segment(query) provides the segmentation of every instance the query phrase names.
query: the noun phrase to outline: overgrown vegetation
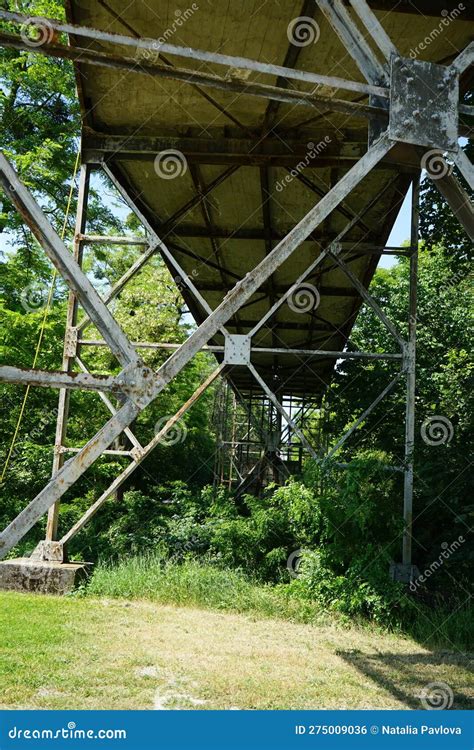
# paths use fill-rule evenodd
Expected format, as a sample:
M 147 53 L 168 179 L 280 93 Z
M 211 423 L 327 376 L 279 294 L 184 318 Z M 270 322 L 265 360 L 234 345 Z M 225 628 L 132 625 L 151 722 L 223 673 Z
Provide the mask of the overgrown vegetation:
M 324 491 L 320 490 L 321 468 L 309 464 L 304 483 L 291 479 L 285 486 L 269 488 L 263 498 L 246 497 L 243 511 L 238 512 L 231 496 L 221 491 L 216 497 L 208 487 L 195 498 L 180 483 L 172 488 L 167 515 L 151 509 L 154 502 L 134 490 L 125 494 L 126 511 L 121 517 L 122 522 L 111 527 L 108 542 L 116 554 L 112 559 L 99 565 L 85 591 L 86 595 L 152 599 L 162 603 L 189 604 L 316 623 L 325 611 L 343 622 L 368 621 L 399 631 L 405 630 L 426 644 L 469 648 L 472 637 L 472 610 L 469 606 L 469 580 L 455 554 L 445 562 L 446 570 L 437 571 L 436 582 L 429 594 L 424 586 L 414 593 L 389 579 L 389 565 L 398 552 L 402 528 L 382 466 L 383 456 L 364 456 L 355 459 L 350 469 L 343 473 L 334 469 Z M 154 520 L 147 525 L 146 535 L 137 533 L 135 514 L 138 508 Z M 127 557 L 132 539 L 141 555 Z
M 414 592 L 389 580 L 389 564 L 400 557 L 402 474 L 385 468 L 403 464 L 404 390 L 402 382 L 392 395 L 389 409 L 374 411 L 337 456 L 339 463 L 352 459 L 349 470 L 308 462 L 304 474 L 281 487 L 270 487 L 262 497 L 246 496 L 238 506 L 228 492 L 209 487 L 216 441 L 212 426 L 212 389 L 186 416 L 182 427 L 186 439 L 171 445 L 160 445 L 120 493 L 109 501 L 71 544 L 70 555 L 100 563 L 87 594 L 138 597 L 314 621 L 326 610 L 343 619 L 365 618 L 389 628 L 404 628 L 425 642 L 467 648 L 473 620 L 469 619 L 470 571 L 474 557 L 471 529 L 474 512 L 468 458 L 472 445 L 472 397 L 470 248 L 438 198 L 427 187 L 423 193 L 422 228 L 425 244 L 420 254 L 416 416 L 414 560 L 421 572 L 429 570 L 448 546 L 462 538 L 454 550 Z M 1 49 L 0 54 L 0 123 L 3 147 L 59 229 L 64 220 L 80 125 L 71 65 L 20 51 Z M 51 266 L 7 200 L 0 207 L 0 317 L 0 354 L 2 362 L 30 368 L 45 313 L 43 304 L 52 276 Z M 55 392 L 33 388 L 5 480 L 0 486 L 0 526 L 7 524 L 47 482 L 51 469 L 57 399 Z M 156 258 L 116 300 L 114 313 L 132 340 L 183 341 L 191 325 L 179 291 L 161 262 Z M 396 366 L 389 362 L 348 362 L 339 362 L 326 397 L 327 430 L 337 436 L 359 416 L 393 376 Z M 213 366 L 207 355 L 198 356 L 133 426 L 138 438 L 147 443 L 160 419 L 176 411 Z M 123 467 L 119 459 L 98 462 L 63 499 L 59 531 L 67 531 Z M 408 264 L 404 258 L 390 270 L 378 270 L 370 288 L 400 332 L 407 331 Z M 133 248 L 117 246 L 94 248 L 85 257 L 85 269 L 102 291 L 109 289 L 137 256 Z M 103 423 L 108 413 L 93 393 L 72 394 L 68 436 L 69 446 L 82 445 Z M 37 366 L 60 370 L 67 290 L 56 285 Z M 121 219 L 114 218 L 115 194 L 108 194 L 105 208 L 98 194 L 109 189 L 97 181 L 91 193 L 90 229 L 98 234 L 140 232 L 135 220 L 120 208 Z M 353 331 L 350 344 L 364 351 L 389 351 L 394 343 L 370 309 L 363 308 Z M 23 401 L 24 389 L 0 384 L 0 438 L 2 466 L 6 458 Z M 433 446 L 418 437 L 423 419 L 440 414 L 452 424 L 452 440 Z M 2 7 L 61 17 L 64 7 L 56 0 L 13 3 L 3 0 Z M 110 372 L 116 365 L 106 349 L 93 353 L 83 348 L 83 360 L 98 372 Z M 45 532 L 40 523 L 14 553 L 30 552 Z M 165 353 L 151 352 L 144 357 L 155 368 L 164 361 Z M 73 233 L 74 203 L 66 237 Z

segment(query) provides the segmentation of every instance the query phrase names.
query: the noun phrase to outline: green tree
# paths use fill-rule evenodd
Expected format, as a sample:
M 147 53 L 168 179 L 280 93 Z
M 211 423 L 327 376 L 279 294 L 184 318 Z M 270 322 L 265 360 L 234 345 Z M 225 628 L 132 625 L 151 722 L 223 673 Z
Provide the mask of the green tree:
M 471 428 L 473 363 L 469 355 L 472 332 L 472 280 L 466 270 L 466 263 L 460 263 L 456 275 L 452 270 L 452 253 L 439 247 L 420 251 L 418 301 L 415 479 L 414 512 L 414 560 L 421 564 L 436 557 L 442 543 L 452 541 L 460 535 L 468 536 L 469 526 L 473 519 L 472 490 L 469 469 L 469 453 L 472 448 L 472 432 Z M 331 429 L 338 433 L 349 426 L 393 377 L 398 367 L 386 362 L 364 362 L 346 361 L 338 366 L 329 397 L 332 415 Z M 339 455 L 348 461 L 358 450 L 383 450 L 393 465 L 402 465 L 404 456 L 405 385 L 402 379 L 394 393 L 383 401 L 356 432 Z M 405 258 L 390 270 L 379 269 L 372 283 L 371 292 L 404 336 L 407 329 L 406 315 L 409 283 L 409 264 Z M 351 340 L 358 349 L 368 351 L 396 351 L 393 338 L 371 309 L 365 307 L 356 321 Z M 440 416 L 449 422 L 447 440 L 433 446 L 423 439 L 423 424 L 425 420 Z M 465 545 L 459 553 L 458 560 L 467 564 L 472 555 L 472 543 Z M 401 474 L 395 488 L 401 515 L 403 491 Z

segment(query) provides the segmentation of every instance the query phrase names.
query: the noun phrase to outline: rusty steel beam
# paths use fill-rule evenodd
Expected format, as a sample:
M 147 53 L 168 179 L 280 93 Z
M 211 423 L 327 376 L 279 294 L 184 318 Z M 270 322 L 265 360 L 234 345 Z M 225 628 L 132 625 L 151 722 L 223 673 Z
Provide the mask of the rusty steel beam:
M 0 20 L 15 22 L 25 25 L 33 23 L 47 23 L 49 27 L 57 31 L 84 38 L 90 41 L 94 40 L 115 45 L 132 47 L 135 53 L 139 50 L 147 50 L 153 54 L 158 54 L 166 53 L 180 57 L 233 68 L 249 70 L 266 75 L 283 77 L 317 85 L 321 84 L 331 88 L 382 96 L 387 96 L 386 88 L 380 86 L 368 85 L 334 76 L 328 76 L 258 61 L 238 56 L 233 56 L 165 43 L 151 38 L 130 36 L 58 21 L 54 19 L 42 17 L 32 17 L 19 13 L 0 10 Z
M 115 377 L 111 376 L 93 375 L 89 373 L 77 373 L 62 371 L 48 371 L 29 368 L 20 368 L 12 366 L 0 366 L 0 381 L 5 383 L 37 386 L 51 388 L 64 388 L 82 390 L 110 392 L 117 392 L 120 390 L 117 386 Z
M 157 153 L 169 149 L 181 151 L 190 163 L 262 166 L 282 166 L 292 168 L 298 165 L 298 160 L 304 160 L 307 167 L 323 167 L 334 161 L 352 163 L 360 158 L 367 149 L 367 135 L 362 131 L 354 131 L 351 138 L 348 130 L 343 139 L 327 144 L 312 155 L 312 151 L 304 141 L 291 138 L 266 138 L 258 141 L 254 138 L 213 137 L 162 135 L 151 136 L 143 135 L 128 135 L 100 133 L 85 127 L 83 131 L 82 144 L 83 161 L 95 164 L 104 159 L 128 159 L 152 160 L 156 158 Z M 327 132 L 320 137 L 322 142 Z
M 383 86 L 389 83 L 388 68 L 380 62 L 353 21 L 342 0 L 315 0 L 318 6 L 325 16 L 334 30 L 368 82 L 374 85 Z
M 134 472 L 143 461 L 162 440 L 173 427 L 202 395 L 221 373 L 225 365 L 221 363 L 196 390 L 192 396 L 187 400 L 174 416 L 169 419 L 163 427 L 146 446 L 137 450 L 131 452 L 134 461 L 115 479 L 109 487 L 61 539 L 59 542 L 65 546 L 87 523 L 98 511 L 108 498 L 118 490 L 122 485 Z
M 85 231 L 90 188 L 91 168 L 87 165 L 82 164 L 79 179 L 74 240 L 73 241 L 73 257 L 81 269 L 82 267 L 84 245 L 80 235 Z M 73 291 L 69 289 L 66 317 L 66 327 L 63 346 L 62 369 L 68 372 L 73 370 L 75 357 L 80 351 L 77 342 L 78 337 L 73 333 L 78 317 L 78 300 Z M 64 464 L 64 456 L 60 449 L 66 441 L 70 401 L 70 390 L 65 388 L 59 392 L 53 460 L 52 465 L 52 476 L 54 476 Z M 59 509 L 59 504 L 54 504 L 48 511 L 45 540 L 50 543 L 56 539 Z
M 94 287 L 48 221 L 30 192 L 20 180 L 17 174 L 3 153 L 0 151 L 0 184 L 6 194 L 26 223 L 58 271 L 80 302 L 109 345 L 114 355 L 123 366 L 140 361 L 137 354 L 125 334 L 100 297 Z
M 392 54 L 397 54 L 397 49 L 385 31 L 382 25 L 365 0 L 349 0 L 351 5 L 363 23 L 365 27 L 388 61 Z
M 474 207 L 470 198 L 463 187 L 453 174 L 450 173 L 449 165 L 445 164 L 445 175 L 437 178 L 432 176 L 431 177 L 438 191 L 446 201 L 450 207 L 454 215 L 466 232 L 470 239 L 474 242 Z
M 282 89 L 267 84 L 243 82 L 236 79 L 228 79 L 198 71 L 141 62 L 138 63 L 136 59 L 80 48 L 46 43 L 35 49 L 37 53 L 45 56 L 71 60 L 75 63 L 117 69 L 140 75 L 145 75 L 165 79 L 178 80 L 191 85 L 198 83 L 204 86 L 260 98 L 319 109 L 322 105 L 328 110 L 369 119 L 386 117 L 387 113 L 383 108 L 360 103 L 322 96 L 317 94 L 310 94 L 292 89 Z M 31 46 L 20 37 L 0 31 L 0 46 L 30 51 Z

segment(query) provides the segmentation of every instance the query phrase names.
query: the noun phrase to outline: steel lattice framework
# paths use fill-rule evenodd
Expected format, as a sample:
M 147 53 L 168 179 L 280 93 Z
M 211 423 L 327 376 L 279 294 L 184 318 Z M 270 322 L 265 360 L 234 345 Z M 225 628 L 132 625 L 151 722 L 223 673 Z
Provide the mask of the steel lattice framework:
M 325 110 L 368 120 L 368 141 L 345 153 L 343 149 L 323 157 L 350 168 L 326 190 L 313 189 L 314 206 L 282 237 L 273 229 L 268 215 L 260 239 L 265 243 L 265 256 L 240 279 L 215 262 L 223 284 L 200 287 L 170 240 L 165 240 L 137 194 L 108 159 L 107 154 L 143 157 L 173 146 L 197 160 L 206 155 L 210 163 L 227 165 L 225 172 L 205 186 L 196 167 L 192 170 L 198 196 L 183 206 L 181 212 L 199 205 L 203 213 L 204 235 L 212 240 L 216 259 L 219 255 L 219 232 L 213 223 L 208 203 L 210 192 L 229 178 L 240 163 L 259 168 L 263 197 L 271 192 L 265 165 L 269 163 L 285 167 L 293 163 L 276 142 L 262 142 L 251 132 L 244 138 L 227 138 L 212 145 L 192 136 L 154 137 L 147 135 L 120 136 L 96 133 L 85 125 L 74 248 L 72 256 L 4 154 L 0 152 L 0 184 L 70 289 L 62 371 L 22 370 L 13 366 L 0 366 L 0 381 L 58 388 L 60 395 L 53 474 L 49 483 L 0 534 L 0 558 L 5 556 L 45 513 L 49 513 L 46 540 L 40 548 L 44 560 L 63 560 L 64 547 L 135 470 L 214 381 L 222 374 L 251 412 L 251 383 L 277 418 L 274 431 L 281 437 L 283 423 L 297 439 L 301 448 L 318 461 L 323 459 L 303 430 L 300 410 L 286 399 L 306 396 L 300 382 L 280 393 L 256 365 L 274 357 L 301 357 L 333 363 L 344 358 L 391 360 L 400 367 L 394 378 L 325 456 L 333 456 L 356 429 L 401 380 L 406 381 L 406 425 L 404 475 L 404 517 L 403 562 L 399 575 L 410 575 L 411 555 L 417 297 L 418 209 L 420 166 L 426 153 L 436 149 L 445 169 L 434 183 L 470 237 L 474 239 L 474 210 L 464 189 L 444 160 L 446 152 L 474 190 L 473 168 L 458 144 L 465 131 L 461 116 L 472 115 L 472 108 L 459 103 L 460 79 L 474 60 L 472 43 L 446 65 L 401 56 L 366 0 L 350 0 L 352 15 L 341 0 L 315 0 L 319 9 L 363 75 L 363 82 L 296 69 L 290 55 L 284 65 L 179 46 L 160 40 L 121 34 L 50 19 L 32 19 L 76 41 L 69 47 L 52 40 L 38 47 L 36 52 L 98 67 L 137 72 L 149 76 L 266 100 L 272 107 L 284 102 L 300 107 L 324 106 Z M 349 210 L 350 198 L 369 174 L 387 165 L 412 185 L 411 245 L 398 251 L 410 257 L 410 298 L 407 313 L 408 335 L 402 335 L 368 290 L 366 282 L 350 267 L 355 256 L 350 234 L 381 197 L 373 194 L 358 210 Z M 378 353 L 351 351 L 343 346 L 318 349 L 310 337 L 308 346 L 278 346 L 276 338 L 263 346 L 255 338 L 295 292 L 327 263 L 345 277 L 350 288 L 343 293 L 369 305 L 394 338 L 394 352 Z M 178 280 L 199 326 L 183 344 L 132 344 L 114 317 L 108 305 L 157 252 Z M 130 463 L 63 538 L 57 539 L 58 506 L 63 495 L 99 457 L 114 452 L 110 446 L 125 432 L 132 446 L 127 453 Z M 211 351 L 217 358 L 216 369 L 147 445 L 141 445 L 131 429 L 132 423 L 201 350 Z M 99 237 L 86 234 L 88 195 L 92 169 L 100 166 L 145 228 L 146 237 Z M 102 299 L 81 267 L 85 244 L 115 241 L 141 246 L 144 252 Z M 77 453 L 64 463 L 69 394 L 74 388 L 96 391 L 111 414 L 109 421 Z M 107 345 L 122 367 L 117 377 L 90 374 L 79 356 L 81 345 Z M 307 241 L 316 236 L 322 241 L 320 250 L 285 288 L 277 288 L 275 276 L 284 263 Z M 143 365 L 139 346 L 170 348 L 173 352 L 157 371 Z M 276 86 L 208 71 L 210 65 L 276 77 Z M 238 318 L 261 288 L 265 288 L 269 306 L 254 321 Z M 292 89 L 293 80 L 358 95 L 357 101 Z M 326 240 L 318 232 L 335 211 L 344 216 L 344 226 Z M 151 59 L 156 52 L 190 60 L 196 68 L 162 65 Z M 30 50 L 23 37 L 0 31 L 0 45 Z M 0 20 L 24 24 L 33 22 L 20 14 L 0 11 Z M 85 341 L 83 331 L 92 322 L 104 341 Z M 358 251 L 381 256 L 383 248 L 359 243 Z M 127 54 L 127 47 L 140 52 L 139 62 Z M 211 306 L 209 294 L 219 292 L 219 303 Z M 78 305 L 87 316 L 78 323 Z M 121 406 L 114 406 L 110 397 L 119 397 Z M 103 51 L 107 44 L 115 45 L 114 52 Z M 339 294 L 326 287 L 325 295 Z

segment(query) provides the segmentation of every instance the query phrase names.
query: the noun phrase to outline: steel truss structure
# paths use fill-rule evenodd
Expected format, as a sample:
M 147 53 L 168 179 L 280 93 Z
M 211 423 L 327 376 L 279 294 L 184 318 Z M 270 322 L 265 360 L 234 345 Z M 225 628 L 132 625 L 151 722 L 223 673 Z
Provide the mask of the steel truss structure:
M 265 428 L 253 414 L 254 397 L 231 388 L 231 399 L 241 399 L 248 412 L 247 434 L 240 442 L 240 460 L 230 457 L 235 477 L 242 483 L 261 467 L 262 452 L 252 453 L 249 447 L 259 429 L 265 433 L 263 454 L 276 456 L 287 446 L 287 460 L 301 460 L 302 450 L 317 460 L 324 460 L 303 429 L 305 412 L 311 405 L 291 403 L 261 376 L 252 359 L 257 353 L 293 353 L 290 349 L 256 346 L 254 336 L 313 271 L 327 259 L 341 269 L 358 296 L 371 307 L 393 337 L 396 351 L 384 353 L 299 349 L 294 352 L 304 358 L 361 359 L 387 359 L 399 364 L 399 372 L 327 454 L 331 458 L 366 418 L 402 379 L 406 382 L 405 464 L 397 468 L 404 474 L 404 530 L 401 576 L 409 576 L 411 558 L 417 299 L 418 207 L 420 166 L 397 156 L 398 167 L 412 176 L 412 221 L 410 246 L 399 251 L 410 256 L 410 294 L 407 314 L 408 336 L 402 335 L 350 267 L 354 252 L 344 241 L 348 231 L 364 218 L 365 209 L 350 215 L 344 228 L 303 271 L 293 285 L 277 294 L 269 310 L 248 332 L 237 334 L 228 332 L 226 324 L 318 228 L 332 212 L 339 210 L 368 173 L 380 166 L 400 144 L 412 144 L 420 160 L 429 149 L 447 152 L 470 186 L 474 188 L 473 169 L 457 142 L 464 130 L 459 116 L 473 111 L 459 102 L 459 78 L 474 59 L 473 43 L 446 66 L 401 57 L 365 0 L 350 0 L 367 36 L 383 55 L 377 56 L 340 0 L 316 0 L 319 7 L 363 74 L 365 83 L 305 72 L 262 62 L 116 34 L 47 19 L 50 28 L 90 41 L 112 42 L 144 51 L 140 66 L 146 74 L 303 106 L 321 103 L 329 110 L 362 116 L 369 121 L 369 142 L 352 159 L 350 168 L 284 237 L 278 237 L 263 259 L 229 290 L 218 306 L 213 309 L 144 214 L 135 198 L 106 163 L 106 153 L 122 148 L 114 138 L 91 138 L 83 154 L 74 247 L 71 255 L 4 154 L 0 153 L 0 184 L 70 289 L 62 370 L 58 372 L 0 367 L 0 381 L 60 389 L 53 474 L 48 484 L 0 534 L 0 558 L 4 557 L 44 514 L 48 513 L 47 536 L 40 550 L 44 560 L 62 560 L 68 542 L 133 473 L 185 413 L 220 375 L 227 377 L 231 386 L 234 368 L 248 368 L 260 399 L 259 410 L 273 426 Z M 157 252 L 207 316 L 183 344 L 131 343 L 107 306 Z M 217 368 L 147 445 L 141 445 L 131 429 L 132 422 L 158 396 L 198 352 L 206 350 L 216 354 Z M 118 452 L 110 446 L 124 433 L 132 445 L 125 453 L 130 463 L 63 538 L 57 539 L 58 508 L 63 495 L 99 457 Z M 101 167 L 145 228 L 146 239 L 98 237 L 86 234 L 88 195 L 92 168 Z M 369 96 L 368 104 L 294 91 L 287 86 L 244 82 L 217 75 L 149 63 L 145 55 L 157 49 L 168 54 L 312 83 Z M 85 244 L 115 241 L 143 247 L 142 255 L 102 299 L 81 268 Z M 97 433 L 65 462 L 65 441 L 70 393 L 74 388 L 96 391 L 112 416 Z M 136 69 L 136 59 L 52 42 L 37 48 L 38 53 L 120 69 Z M 446 166 L 445 175 L 434 183 L 468 234 L 474 239 L 474 211 L 464 188 Z M 122 368 L 118 376 L 99 376 L 89 373 L 79 354 L 85 345 L 108 346 Z M 139 350 L 147 346 L 172 350 L 168 359 L 156 372 L 143 364 Z M 123 146 L 136 154 L 159 151 L 161 145 L 154 139 L 138 136 Z M 216 164 L 222 149 L 245 161 L 249 143 L 229 141 L 215 146 Z M 257 146 L 261 159 L 286 160 L 275 144 Z M 26 49 L 23 38 L 0 31 L 0 45 Z M 87 324 L 94 323 L 104 340 L 93 341 L 83 338 Z M 22 14 L 0 11 L 0 20 L 25 23 Z M 218 331 L 225 335 L 224 347 L 211 343 Z M 434 86 L 444 94 L 433 101 L 428 94 Z M 236 442 L 227 429 L 222 442 Z M 200 143 L 188 143 L 185 148 L 199 150 Z M 79 305 L 87 317 L 78 323 Z M 274 464 L 275 475 L 285 464 L 280 455 L 280 467 Z M 116 408 L 110 397 L 117 397 L 121 404 Z M 223 479 L 227 470 L 218 468 Z

